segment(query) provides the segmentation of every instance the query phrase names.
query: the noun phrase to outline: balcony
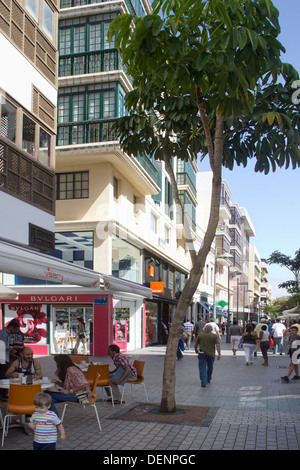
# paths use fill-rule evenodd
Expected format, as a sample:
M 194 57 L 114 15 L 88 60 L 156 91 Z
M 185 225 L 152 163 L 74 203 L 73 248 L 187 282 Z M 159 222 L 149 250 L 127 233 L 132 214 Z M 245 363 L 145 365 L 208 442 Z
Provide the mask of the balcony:
M 79 55 L 67 55 L 59 58 L 59 78 L 70 76 L 113 71 L 122 69 L 122 70 L 126 69 L 122 65 L 122 61 L 119 52 L 115 50 L 109 50 L 111 51 L 93 52 L 86 52 Z
M 113 124 L 115 121 L 113 118 L 112 120 L 102 121 L 104 120 L 90 121 L 86 121 L 73 123 L 63 124 L 59 124 L 57 130 L 57 146 L 71 145 L 84 144 L 100 142 L 105 142 L 118 140 L 114 136 L 111 129 Z
M 224 219 L 225 220 L 229 220 L 231 215 L 230 212 L 230 208 L 227 199 L 223 197 L 221 197 L 220 200 L 220 218 Z

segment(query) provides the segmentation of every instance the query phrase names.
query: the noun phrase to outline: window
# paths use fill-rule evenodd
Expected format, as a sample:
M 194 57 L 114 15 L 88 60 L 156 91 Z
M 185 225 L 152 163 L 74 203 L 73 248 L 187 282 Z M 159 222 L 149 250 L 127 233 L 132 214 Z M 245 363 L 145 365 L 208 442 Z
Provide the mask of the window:
M 170 244 L 170 229 L 169 227 L 165 225 L 165 232 L 164 237 L 165 243 Z
M 63 123 L 68 122 L 70 121 L 69 112 L 69 97 L 67 96 L 62 96 L 59 98 L 58 105 L 58 123 Z
M 94 235 L 92 231 L 83 232 L 79 231 L 80 232 L 59 232 L 55 234 L 55 257 L 63 260 L 89 269 L 93 269 L 93 255 L 94 239 Z
M 39 147 L 39 153 L 38 157 L 39 161 L 40 161 L 48 166 L 50 165 L 50 159 L 51 137 L 46 131 L 41 128 L 40 127 Z
M 43 9 L 42 24 L 42 28 L 47 35 L 52 39 L 53 39 L 53 12 L 46 2 L 44 0 L 43 5 Z
M 116 201 L 118 200 L 119 196 L 119 180 L 117 178 L 113 177 L 113 196 Z
M 131 244 L 117 236 L 112 239 L 112 275 L 121 278 L 126 279 L 130 281 L 136 282 L 140 282 L 140 277 L 141 263 L 140 259 L 141 253 L 140 249 L 137 248 Z
M 152 214 L 151 212 L 151 218 L 150 223 L 151 231 L 156 234 L 157 234 L 158 228 L 158 219 L 153 212 Z
M 37 22 L 38 22 L 39 12 L 39 0 L 26 0 L 26 8 L 28 11 Z
M 24 114 L 23 117 L 23 122 L 22 143 L 22 148 L 24 149 L 33 156 L 35 152 L 35 128 L 36 126 L 34 122 Z
M 13 142 L 15 142 L 16 132 L 16 107 L 11 104 L 10 102 L 6 101 L 5 97 L 2 97 L 1 111 L 1 115 L 0 132 L 1 134 Z
M 59 200 L 74 199 L 89 198 L 89 174 L 88 170 L 83 172 L 65 173 L 58 173 L 56 176 L 57 181 L 56 185 L 57 189 L 57 194 L 56 199 Z
M 45 32 L 50 39 L 53 39 L 53 21 L 54 13 L 48 4 L 43 0 L 26 0 L 25 8 L 39 25 L 40 25 L 41 29 Z

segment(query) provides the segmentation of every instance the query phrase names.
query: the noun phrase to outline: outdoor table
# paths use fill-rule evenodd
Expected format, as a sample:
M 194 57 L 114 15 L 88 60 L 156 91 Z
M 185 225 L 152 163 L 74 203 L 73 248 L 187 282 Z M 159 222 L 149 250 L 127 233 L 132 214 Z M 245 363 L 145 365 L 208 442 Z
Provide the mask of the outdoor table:
M 5 389 L 9 390 L 10 385 L 11 383 L 16 384 L 21 384 L 21 378 L 16 378 L 18 379 L 1 379 L 0 382 L 0 389 Z M 52 388 L 55 388 L 55 384 L 50 381 L 46 381 L 43 379 L 34 379 L 32 383 L 33 384 L 41 384 L 41 387 L 42 391 Z

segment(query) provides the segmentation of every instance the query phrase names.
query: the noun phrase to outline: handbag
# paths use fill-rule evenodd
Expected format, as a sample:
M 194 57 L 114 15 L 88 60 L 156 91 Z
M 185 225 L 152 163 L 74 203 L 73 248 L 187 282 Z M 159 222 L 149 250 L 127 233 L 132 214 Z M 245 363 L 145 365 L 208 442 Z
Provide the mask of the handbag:
M 79 391 L 74 393 L 76 394 L 76 395 L 79 403 L 82 404 L 88 404 L 89 402 L 88 396 L 86 392 L 84 391 Z

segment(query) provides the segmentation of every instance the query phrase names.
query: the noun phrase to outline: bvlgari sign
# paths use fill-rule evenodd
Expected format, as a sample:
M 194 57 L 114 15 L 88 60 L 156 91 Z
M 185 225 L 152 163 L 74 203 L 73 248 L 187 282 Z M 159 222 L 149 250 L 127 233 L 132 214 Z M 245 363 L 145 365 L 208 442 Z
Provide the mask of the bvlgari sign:
M 77 295 L 30 295 L 30 302 L 40 303 L 45 302 L 64 302 L 68 303 L 73 302 L 78 302 L 79 300 Z

